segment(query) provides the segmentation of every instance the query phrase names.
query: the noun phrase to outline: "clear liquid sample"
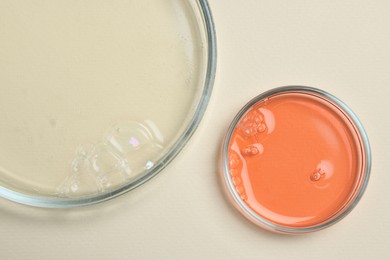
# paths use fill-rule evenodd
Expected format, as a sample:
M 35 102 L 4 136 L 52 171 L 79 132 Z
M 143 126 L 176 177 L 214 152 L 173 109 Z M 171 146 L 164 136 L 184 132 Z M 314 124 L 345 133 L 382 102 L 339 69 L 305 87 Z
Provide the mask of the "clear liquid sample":
M 194 108 L 199 100 L 205 75 L 206 53 L 204 46 L 205 37 L 200 26 L 196 1 L 162 0 L 65 1 L 61 0 L 14 1 L 6 0 L 0 2 L 0 103 L 2 107 L 0 111 L 0 181 L 4 186 L 47 195 L 73 192 L 75 196 L 102 191 L 117 186 L 140 173 L 153 167 L 154 163 L 170 148 L 193 115 Z

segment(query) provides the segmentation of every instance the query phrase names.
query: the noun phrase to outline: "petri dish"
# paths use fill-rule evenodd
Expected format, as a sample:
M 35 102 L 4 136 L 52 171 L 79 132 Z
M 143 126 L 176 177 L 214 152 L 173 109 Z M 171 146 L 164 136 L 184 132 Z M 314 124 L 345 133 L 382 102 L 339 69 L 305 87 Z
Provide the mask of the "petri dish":
M 270 90 L 254 98 L 240 111 L 231 124 L 222 147 L 221 169 L 223 185 L 232 204 L 248 219 L 259 226 L 271 231 L 287 234 L 296 234 L 316 231 L 330 226 L 342 219 L 355 207 L 365 191 L 370 175 L 371 155 L 368 138 L 361 123 L 353 112 L 338 98 L 320 89 L 301 86 L 289 86 Z
M 216 61 L 216 46 L 214 29 L 210 10 L 206 0 L 182 0 L 82 1 L 16 1 L 6 0 L 0 2 L 0 105 L 0 195 L 10 200 L 29 205 L 44 207 L 71 207 L 87 205 L 107 200 L 131 190 L 146 182 L 167 166 L 183 147 L 194 132 L 204 113 L 210 97 L 214 80 Z

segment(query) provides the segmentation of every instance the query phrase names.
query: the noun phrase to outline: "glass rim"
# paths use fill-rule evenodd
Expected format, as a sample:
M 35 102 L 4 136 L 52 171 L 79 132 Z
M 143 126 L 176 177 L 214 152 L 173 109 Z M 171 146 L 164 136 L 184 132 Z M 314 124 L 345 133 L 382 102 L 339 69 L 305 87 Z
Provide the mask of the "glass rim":
M 47 208 L 70 208 L 90 205 L 109 200 L 128 192 L 142 185 L 154 177 L 166 167 L 180 152 L 192 136 L 197 128 L 205 112 L 210 99 L 215 79 L 217 56 L 217 51 L 216 34 L 211 11 L 207 0 L 196 0 L 204 22 L 205 30 L 205 35 L 207 42 L 207 67 L 205 73 L 205 80 L 199 101 L 197 105 L 194 113 L 191 119 L 180 136 L 159 161 L 147 172 L 134 180 L 106 193 L 90 195 L 74 198 L 50 197 L 30 195 L 15 191 L 6 187 L 0 186 L 0 196 L 9 200 L 26 205 Z
M 350 213 L 360 200 L 366 189 L 370 177 L 371 165 L 372 164 L 371 151 L 368 137 L 361 122 L 352 110 L 342 101 L 328 92 L 312 87 L 295 85 L 273 88 L 257 96 L 251 100 L 237 113 L 229 127 L 223 142 L 220 162 L 222 179 L 223 184 L 228 195 L 234 205 L 244 216 L 257 225 L 274 232 L 288 234 L 296 234 L 314 232 L 328 227 L 338 222 Z M 288 92 L 303 92 L 315 94 L 320 96 L 340 107 L 342 112 L 351 120 L 351 124 L 355 129 L 359 139 L 358 143 L 362 149 L 361 155 L 362 159 L 362 166 L 359 173 L 359 178 L 353 189 L 352 193 L 343 206 L 326 220 L 316 225 L 305 227 L 290 227 L 276 224 L 262 217 L 254 211 L 242 201 L 233 184 L 228 165 L 228 155 L 229 145 L 233 132 L 240 120 L 250 108 L 258 102 L 274 95 Z

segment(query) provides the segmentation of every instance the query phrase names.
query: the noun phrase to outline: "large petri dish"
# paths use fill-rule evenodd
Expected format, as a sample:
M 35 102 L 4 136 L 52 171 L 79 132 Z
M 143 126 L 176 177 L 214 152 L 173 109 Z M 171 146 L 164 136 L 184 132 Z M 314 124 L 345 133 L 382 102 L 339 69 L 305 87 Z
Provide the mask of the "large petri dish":
M 113 0 L 109 1 L 79 0 L 49 0 L 45 1 L 5 0 L 0 2 L 0 195 L 10 200 L 29 205 L 45 207 L 72 207 L 92 204 L 110 199 L 138 187 L 161 171 L 178 153 L 194 132 L 202 117 L 210 97 L 215 74 L 216 51 L 215 34 L 207 0 Z

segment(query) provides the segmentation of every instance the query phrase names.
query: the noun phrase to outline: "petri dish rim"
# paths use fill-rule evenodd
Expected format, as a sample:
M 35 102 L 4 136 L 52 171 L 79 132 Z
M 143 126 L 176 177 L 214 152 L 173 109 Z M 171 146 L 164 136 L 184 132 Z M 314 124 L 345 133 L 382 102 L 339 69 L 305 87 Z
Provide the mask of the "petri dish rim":
M 221 175 L 224 189 L 233 205 L 248 219 L 257 225 L 273 232 L 285 234 L 302 234 L 322 230 L 338 222 L 350 213 L 360 200 L 364 193 L 369 182 L 371 166 L 372 162 L 370 145 L 367 135 L 361 122 L 351 109 L 342 101 L 328 92 L 312 87 L 294 85 L 290 86 L 279 87 L 269 90 L 257 96 L 247 103 L 237 114 L 229 127 L 223 142 L 220 161 Z M 274 95 L 289 92 L 297 92 L 313 94 L 332 102 L 341 109 L 341 110 L 351 121 L 351 125 L 355 127 L 356 133 L 359 137 L 359 143 L 362 150 L 362 168 L 359 177 L 352 194 L 347 200 L 345 204 L 325 221 L 317 225 L 306 227 L 289 227 L 276 224 L 262 217 L 245 204 L 240 197 L 235 188 L 229 173 L 228 158 L 229 144 L 235 128 L 241 119 L 250 108 L 258 102 L 269 97 Z
M 183 148 L 192 136 L 197 128 L 205 112 L 210 99 L 215 79 L 217 56 L 217 49 L 216 36 L 214 24 L 211 11 L 207 0 L 196 0 L 202 17 L 205 29 L 205 34 L 207 46 L 207 57 L 205 75 L 203 89 L 200 94 L 200 100 L 196 107 L 193 116 L 181 134 L 170 148 L 165 154 L 154 166 L 154 167 L 136 179 L 107 193 L 97 194 L 74 198 L 47 197 L 45 196 L 35 196 L 18 192 L 0 185 L 0 196 L 9 200 L 26 205 L 47 208 L 70 208 L 90 205 L 109 200 L 128 192 L 142 185 L 154 177 L 166 167 L 178 154 Z

